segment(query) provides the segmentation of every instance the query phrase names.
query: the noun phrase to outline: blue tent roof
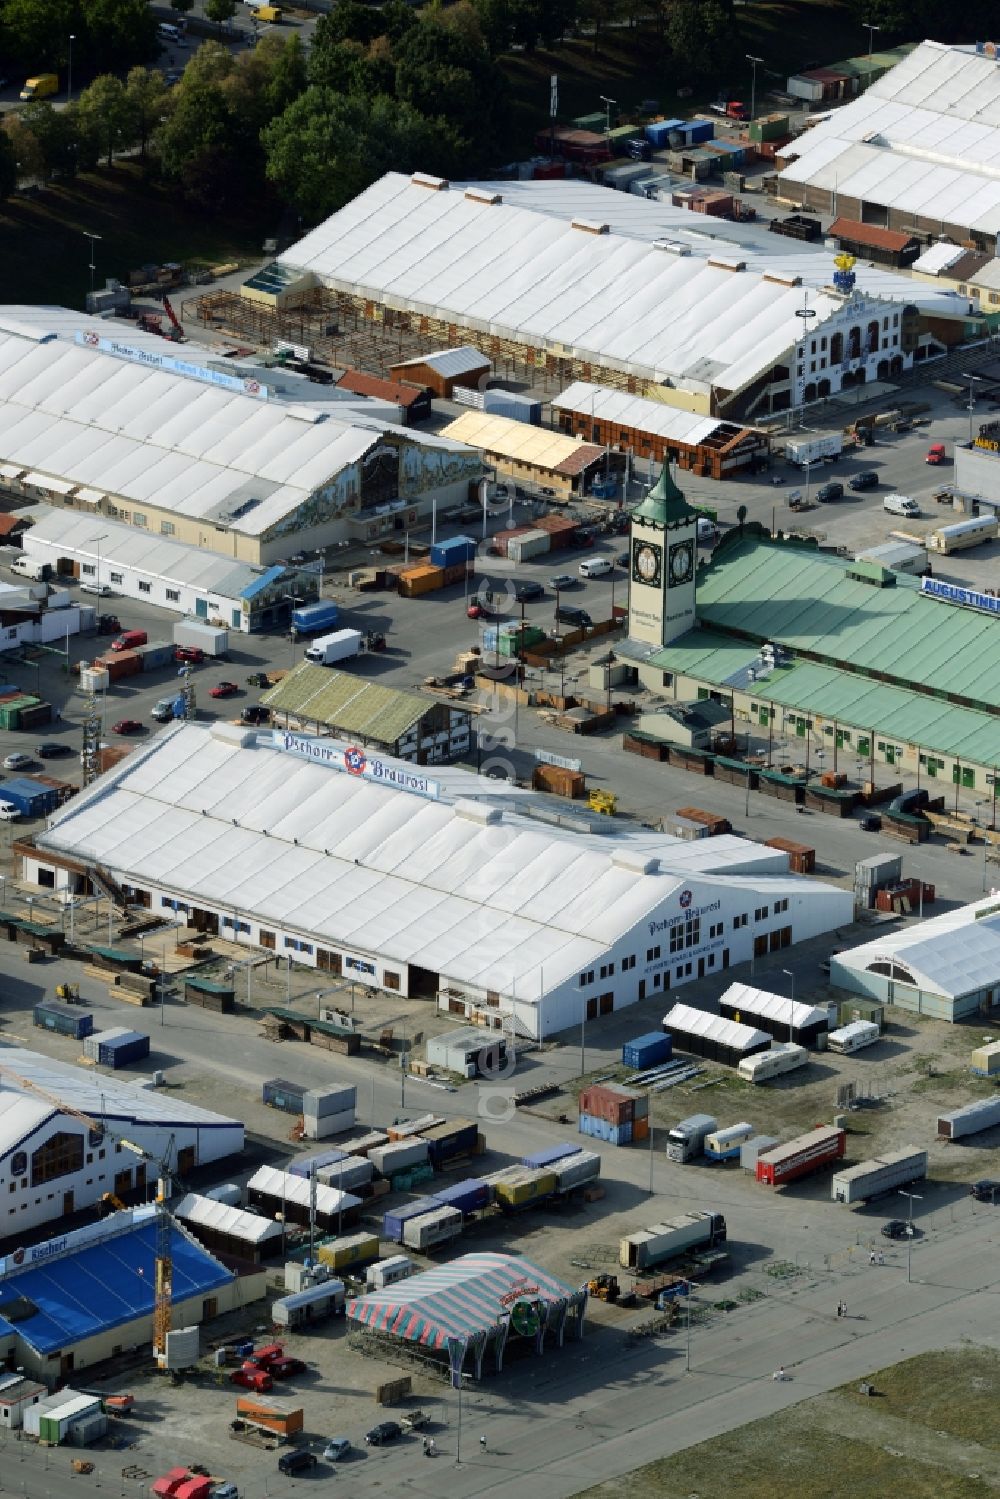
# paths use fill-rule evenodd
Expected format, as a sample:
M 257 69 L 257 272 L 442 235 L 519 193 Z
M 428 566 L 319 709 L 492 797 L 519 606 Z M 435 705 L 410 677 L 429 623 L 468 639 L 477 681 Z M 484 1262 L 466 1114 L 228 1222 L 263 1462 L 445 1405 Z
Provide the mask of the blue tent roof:
M 111 1238 L 0 1278 L 0 1335 L 19 1335 L 41 1355 L 50 1353 L 153 1312 L 156 1222 L 151 1214 L 149 1220 Z M 233 1280 L 233 1274 L 174 1224 L 171 1229 L 171 1249 L 173 1264 L 173 1301 L 179 1302 L 205 1294 Z M 38 1309 L 33 1315 L 24 1315 L 26 1301 Z M 15 1321 L 8 1321 L 5 1312 L 16 1308 Z
M 263 574 L 241 590 L 240 597 L 247 600 L 251 600 L 284 575 L 286 569 L 280 565 L 272 565 Z

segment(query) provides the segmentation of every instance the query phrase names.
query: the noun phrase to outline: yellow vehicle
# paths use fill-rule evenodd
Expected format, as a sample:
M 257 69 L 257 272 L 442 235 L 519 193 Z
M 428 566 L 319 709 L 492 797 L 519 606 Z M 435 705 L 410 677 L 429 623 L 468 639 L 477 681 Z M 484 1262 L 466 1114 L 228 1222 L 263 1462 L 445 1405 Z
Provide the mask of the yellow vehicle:
M 255 7 L 255 17 L 262 23 L 278 24 L 282 18 L 282 9 L 278 6 L 264 5 Z
M 54 73 L 46 73 L 27 79 L 20 93 L 20 100 L 26 102 L 45 98 L 58 93 L 59 89 L 58 75 Z

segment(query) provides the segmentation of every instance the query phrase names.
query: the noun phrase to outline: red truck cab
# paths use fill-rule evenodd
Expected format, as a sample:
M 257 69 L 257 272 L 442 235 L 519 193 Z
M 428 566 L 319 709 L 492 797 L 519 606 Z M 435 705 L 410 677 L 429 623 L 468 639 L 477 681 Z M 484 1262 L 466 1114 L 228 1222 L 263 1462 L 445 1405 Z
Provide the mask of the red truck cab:
M 282 1344 L 275 1342 L 255 1350 L 243 1367 L 255 1367 L 261 1369 L 267 1369 L 276 1362 L 284 1358 L 284 1349 Z
M 937 466 L 946 462 L 946 452 L 945 445 L 939 443 L 931 446 L 926 454 L 925 461 L 928 464 Z
M 147 632 L 139 630 L 126 630 L 112 641 L 111 650 L 117 652 L 131 650 L 148 643 Z
M 257 1393 L 265 1393 L 273 1389 L 273 1381 L 270 1374 L 265 1370 L 249 1363 L 234 1371 L 230 1377 L 231 1382 L 240 1385 Z

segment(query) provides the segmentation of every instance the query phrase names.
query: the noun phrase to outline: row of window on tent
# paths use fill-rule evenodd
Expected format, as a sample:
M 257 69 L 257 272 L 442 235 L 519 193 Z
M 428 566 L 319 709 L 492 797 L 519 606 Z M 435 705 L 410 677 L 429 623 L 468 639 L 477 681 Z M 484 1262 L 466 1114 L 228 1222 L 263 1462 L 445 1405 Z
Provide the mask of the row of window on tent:
M 699 917 L 689 917 L 684 921 L 675 923 L 669 934 L 669 951 L 672 956 L 685 948 L 697 945 L 701 939 L 701 925 Z M 578 979 L 582 987 L 615 975 L 615 961 L 610 961 L 599 968 L 581 973 Z M 767 920 L 771 913 L 778 915 L 788 910 L 789 898 L 780 898 L 770 906 L 765 905 L 756 909 L 753 917 L 755 924 Z M 720 921 L 709 926 L 709 940 L 721 938 L 724 934 L 724 922 Z M 661 946 L 657 945 L 646 950 L 646 965 L 661 958 Z M 740 913 L 732 919 L 732 928 L 736 930 L 746 926 L 749 920 L 748 913 Z M 628 955 L 621 960 L 621 972 L 629 971 L 635 967 L 636 955 Z

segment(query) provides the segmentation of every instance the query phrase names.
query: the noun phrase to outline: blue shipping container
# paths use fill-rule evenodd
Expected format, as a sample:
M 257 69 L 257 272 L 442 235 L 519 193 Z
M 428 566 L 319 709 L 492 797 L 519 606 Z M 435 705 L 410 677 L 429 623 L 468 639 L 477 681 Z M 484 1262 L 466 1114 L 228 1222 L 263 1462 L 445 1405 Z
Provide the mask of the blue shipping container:
M 475 1149 L 478 1137 L 478 1128 L 475 1122 L 465 1122 L 439 1135 L 427 1139 L 430 1161 L 437 1165 L 458 1155 L 468 1154 Z
M 59 803 L 59 792 L 54 788 L 45 786 L 27 777 L 20 777 L 0 782 L 0 800 L 13 804 L 23 816 L 42 816 L 55 809 Z
M 144 1059 L 150 1055 L 150 1039 L 148 1035 L 136 1032 L 130 1032 L 98 1044 L 98 1065 L 115 1069 L 129 1066 L 132 1062 Z
M 93 1016 L 89 1013 L 82 1013 L 75 1007 L 55 1001 L 45 1001 L 35 1006 L 33 1012 L 33 1021 L 35 1026 L 48 1029 L 60 1034 L 82 1039 L 93 1032 Z
M 434 1194 L 434 1200 L 439 1205 L 457 1208 L 465 1214 L 470 1214 L 488 1206 L 490 1202 L 490 1189 L 487 1183 L 477 1178 L 468 1178 L 453 1184 Z
M 474 560 L 476 556 L 476 541 L 468 536 L 459 536 L 433 544 L 430 550 L 431 565 L 443 568 Z
M 579 1131 L 591 1137 L 600 1139 L 615 1146 L 619 1146 L 631 1143 L 632 1139 L 633 1125 L 631 1121 L 615 1125 L 597 1116 L 581 1113 L 579 1117 Z
M 714 138 L 715 134 L 715 126 L 712 120 L 693 120 L 685 123 L 684 129 L 689 143 L 698 144 Z
M 291 625 L 299 634 L 316 634 L 335 627 L 339 618 L 339 610 L 337 604 L 331 601 L 318 601 L 292 611 Z
M 644 127 L 645 136 L 654 146 L 661 147 L 667 144 L 670 132 L 680 127 L 684 122 L 678 119 L 671 119 L 652 122 Z
M 333 1165 L 347 1158 L 347 1152 L 332 1149 L 316 1153 L 299 1161 L 293 1162 L 288 1168 L 289 1174 L 308 1179 L 313 1170 L 317 1171 L 324 1166 Z
M 303 1096 L 307 1090 L 305 1086 L 292 1083 L 279 1079 L 273 1079 L 263 1083 L 262 1098 L 264 1103 L 283 1111 L 293 1113 L 302 1113 Z
M 569 1156 L 580 1153 L 581 1146 L 567 1143 L 549 1147 L 522 1158 L 521 1164 L 531 1168 L 542 1169 Z
M 383 1238 L 402 1243 L 402 1230 L 405 1223 L 437 1210 L 440 1205 L 434 1197 L 424 1197 L 385 1214 L 383 1220 Z
M 670 1035 L 662 1032 L 650 1032 L 634 1039 L 623 1046 L 622 1057 L 624 1065 L 639 1070 L 645 1069 L 670 1059 L 672 1052 L 672 1041 Z

